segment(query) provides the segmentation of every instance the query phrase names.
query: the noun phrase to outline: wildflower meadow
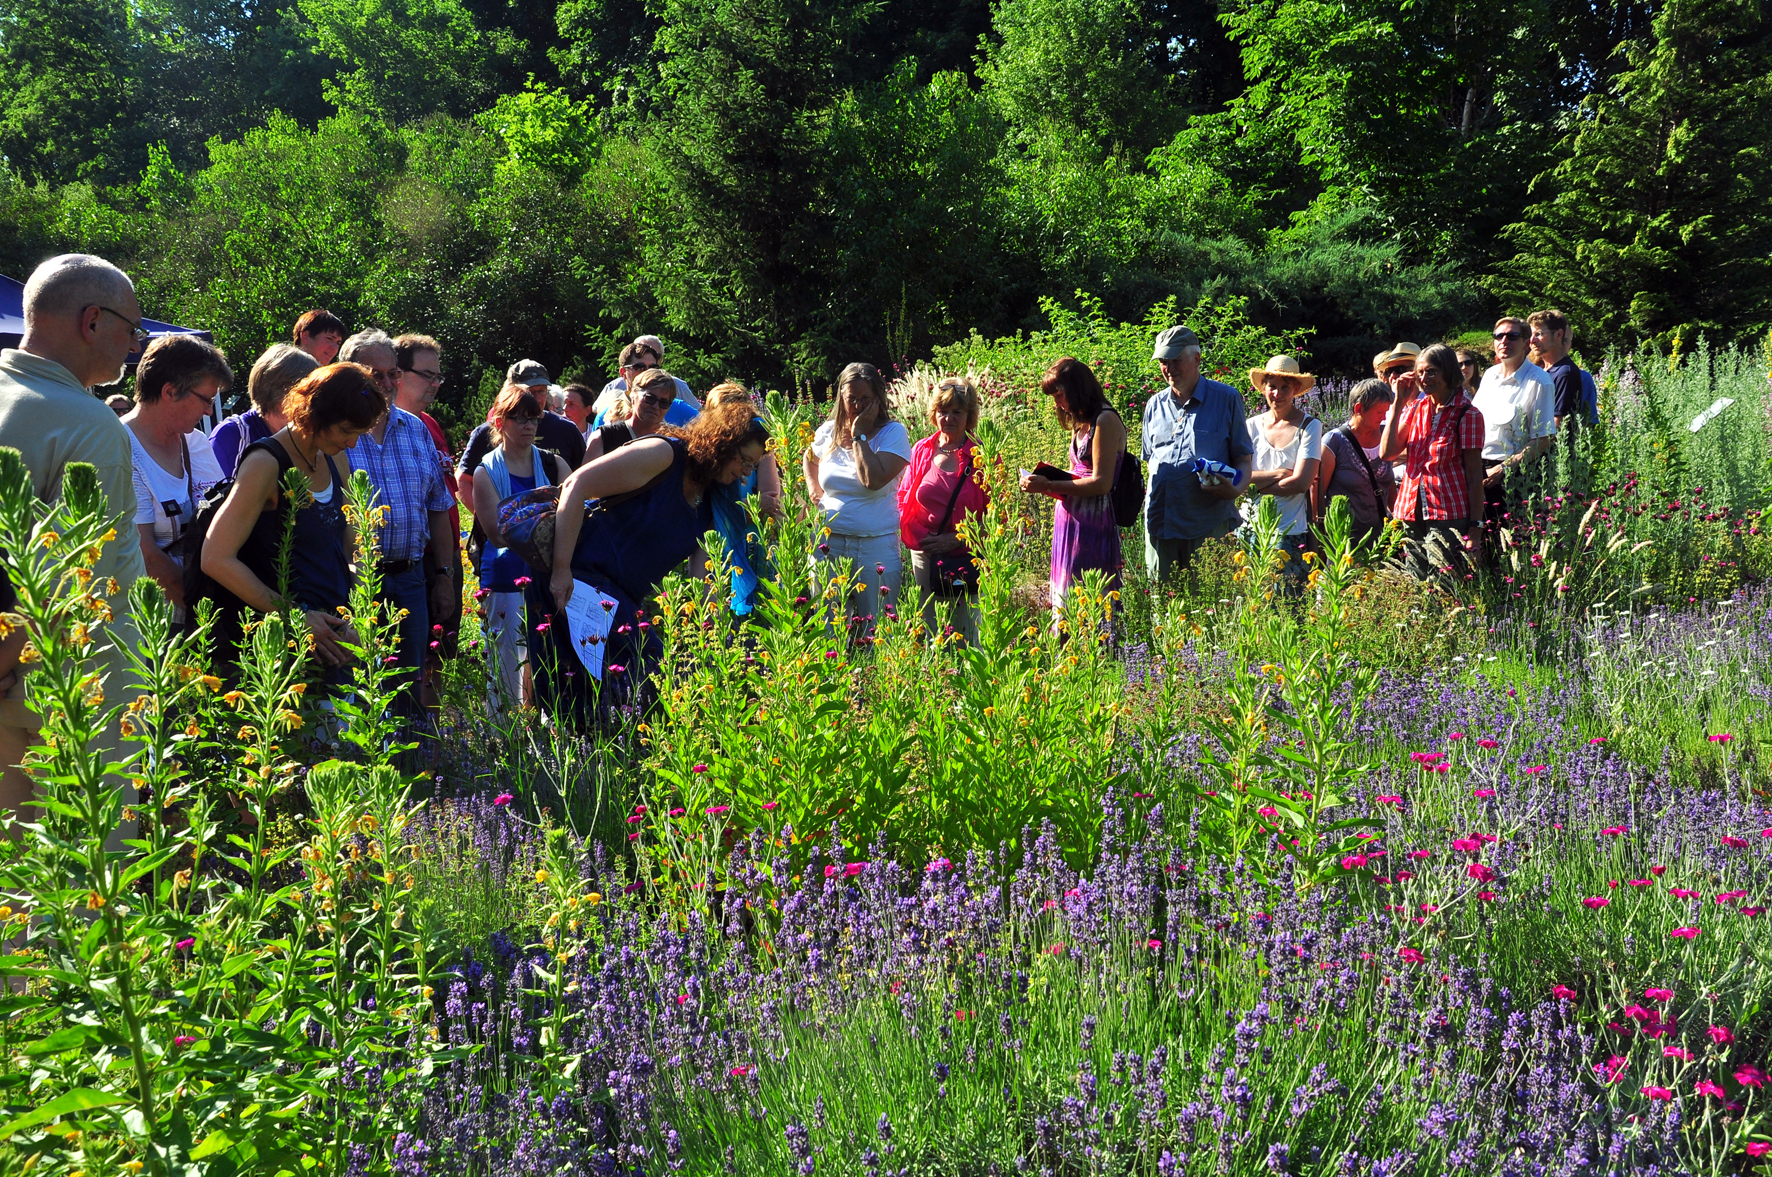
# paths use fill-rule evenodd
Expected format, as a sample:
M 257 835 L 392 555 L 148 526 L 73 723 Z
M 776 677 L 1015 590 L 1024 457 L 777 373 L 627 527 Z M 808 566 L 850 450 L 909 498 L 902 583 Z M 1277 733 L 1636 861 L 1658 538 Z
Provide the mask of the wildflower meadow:
M 1150 377 L 1114 340 L 1144 331 L 1095 317 L 1063 322 L 1066 338 L 975 339 L 937 357 L 994 390 L 980 431 L 992 508 L 967 539 L 981 566 L 976 643 L 898 603 L 868 642 L 850 643 L 827 619 L 850 571 L 806 573 L 818 536 L 797 478 L 780 521 L 756 521 L 779 577 L 741 621 L 711 578 L 671 578 L 644 622 L 663 638 L 662 667 L 630 705 L 588 728 L 533 711 L 487 712 L 484 658 L 471 632 L 446 673 L 436 732 L 411 733 L 394 715 L 386 655 L 395 637 L 366 577 L 350 605 L 360 655 L 346 685 L 325 689 L 295 618 L 270 614 L 252 631 L 238 680 L 217 678 L 204 623 L 185 633 L 156 586 L 94 583 L 88 568 L 109 521 L 90 470 L 75 467 L 56 506 L 36 502 L 16 453 L 0 451 L 0 547 L 30 639 L 24 683 L 43 728 L 33 759 L 38 801 L 1 845 L 0 1172 L 33 1174 L 926 1175 L 1750 1174 L 1769 1164 L 1772 816 L 1762 764 L 1772 729 L 1767 356 L 1738 350 L 1600 359 L 1602 422 L 1557 456 L 1486 570 L 1423 584 L 1351 546 L 1344 506 L 1330 512 L 1302 599 L 1275 589 L 1279 528 L 1270 504 L 1176 585 L 1086 583 L 1055 622 L 1038 581 L 1049 520 L 1013 490 L 1017 464 L 1065 444 L 1027 384 L 1038 352 L 1100 359 L 1117 403 L 1134 403 Z M 773 393 L 761 407 L 790 471 L 818 410 Z M 1201 332 L 1261 355 L 1279 348 L 1219 308 Z M 917 369 L 894 388 L 914 429 L 932 369 Z M 135 632 L 96 623 L 126 606 Z M 351 510 L 373 510 L 360 474 Z

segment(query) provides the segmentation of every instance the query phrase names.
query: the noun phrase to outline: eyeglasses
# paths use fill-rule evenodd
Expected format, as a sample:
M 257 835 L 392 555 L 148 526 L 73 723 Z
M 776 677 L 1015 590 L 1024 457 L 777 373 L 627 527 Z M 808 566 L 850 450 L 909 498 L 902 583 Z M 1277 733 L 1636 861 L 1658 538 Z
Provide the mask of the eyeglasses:
M 399 369 L 382 369 L 372 368 L 371 372 L 377 382 L 385 385 L 398 383 Z
M 626 371 L 638 374 L 658 367 L 659 365 L 653 362 L 639 361 L 626 366 Z
M 510 412 L 503 418 L 508 422 L 517 424 L 530 423 L 538 423 L 542 416 L 541 412 Z
M 99 309 L 115 316 L 129 326 L 133 343 L 139 348 L 146 344 L 151 339 L 151 333 L 139 322 L 131 319 L 114 309 L 100 305 Z
M 647 409 L 656 412 L 667 412 L 674 402 L 674 398 L 668 399 L 663 399 L 649 395 L 642 395 L 639 399 L 636 407 Z
M 440 387 L 445 383 L 445 378 L 440 372 L 422 370 L 405 366 L 401 370 L 412 374 L 432 385 Z
M 1494 332 L 1493 337 L 1494 341 L 1513 340 L 1519 340 L 1525 338 L 1525 333 L 1516 330 L 1503 332 Z

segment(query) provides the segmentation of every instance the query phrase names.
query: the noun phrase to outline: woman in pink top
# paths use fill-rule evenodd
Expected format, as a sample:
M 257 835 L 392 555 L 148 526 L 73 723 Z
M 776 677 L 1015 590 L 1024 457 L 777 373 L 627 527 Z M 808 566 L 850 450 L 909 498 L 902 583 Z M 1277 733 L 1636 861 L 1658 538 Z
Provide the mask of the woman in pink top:
M 945 597 L 959 602 L 952 625 L 971 643 L 977 640 L 976 589 L 961 587 L 955 592 L 955 581 L 968 572 L 970 556 L 957 534 L 958 524 L 969 515 L 982 515 L 988 507 L 988 496 L 975 475 L 975 439 L 972 434 L 980 415 L 977 386 L 966 377 L 950 376 L 937 383 L 931 403 L 931 420 L 937 432 L 917 443 L 898 489 L 901 538 L 911 554 L 912 572 L 922 597 L 922 622 L 933 632 L 938 632 L 937 593 L 945 588 Z

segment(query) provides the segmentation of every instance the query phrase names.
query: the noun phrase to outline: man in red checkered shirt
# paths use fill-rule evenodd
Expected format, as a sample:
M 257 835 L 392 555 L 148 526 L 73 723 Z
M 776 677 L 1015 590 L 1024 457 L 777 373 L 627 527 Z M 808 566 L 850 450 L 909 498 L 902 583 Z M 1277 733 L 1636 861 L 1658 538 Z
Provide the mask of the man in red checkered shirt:
M 1477 535 L 1484 511 L 1482 449 L 1485 439 L 1484 419 L 1463 387 L 1463 376 L 1454 350 L 1437 343 L 1421 352 L 1415 362 L 1415 388 L 1405 390 L 1399 382 L 1398 397 L 1379 444 L 1384 461 L 1406 458 L 1406 468 L 1393 513 L 1406 527 L 1405 563 L 1412 574 L 1420 577 L 1449 571 L 1466 575 L 1466 559 L 1481 557 Z

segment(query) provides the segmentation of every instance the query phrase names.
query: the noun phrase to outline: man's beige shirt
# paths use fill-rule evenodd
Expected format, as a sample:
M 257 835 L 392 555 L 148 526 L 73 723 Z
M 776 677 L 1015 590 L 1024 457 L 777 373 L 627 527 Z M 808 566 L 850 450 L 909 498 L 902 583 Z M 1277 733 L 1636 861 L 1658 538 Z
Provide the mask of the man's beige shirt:
M 106 547 L 94 569 L 95 578 L 115 577 L 124 591 L 110 603 L 124 629 L 113 636 L 126 640 L 133 638 L 134 627 L 127 624 L 127 589 L 146 572 L 137 530 L 131 522 L 135 509 L 132 454 L 125 427 L 112 409 L 81 385 L 72 373 L 54 361 L 15 349 L 0 350 L 0 445 L 17 449 L 30 472 L 36 496 L 51 503 L 60 497 L 65 468 L 69 462 L 85 462 L 94 466 L 118 534 Z M 22 685 L 13 696 L 23 697 Z

